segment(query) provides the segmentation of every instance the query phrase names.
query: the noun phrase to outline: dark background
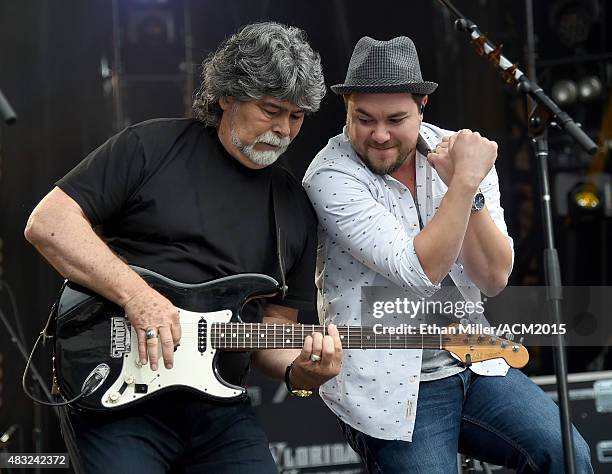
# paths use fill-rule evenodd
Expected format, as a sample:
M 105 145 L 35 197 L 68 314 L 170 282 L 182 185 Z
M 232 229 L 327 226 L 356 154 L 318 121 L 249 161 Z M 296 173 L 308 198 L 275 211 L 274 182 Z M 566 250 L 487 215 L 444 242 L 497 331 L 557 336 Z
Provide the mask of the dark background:
M 128 125 L 152 117 L 189 115 L 193 91 L 199 86 L 199 63 L 227 36 L 248 22 L 270 19 L 305 28 L 313 47 L 321 53 L 327 85 L 342 82 L 354 43 L 365 34 L 381 40 L 408 34 L 417 44 L 424 78 L 440 83 L 427 106 L 424 119 L 449 129 L 471 128 L 501 144 L 497 166 L 508 228 L 515 241 L 516 260 L 511 285 L 543 284 L 541 219 L 537 195 L 537 179 L 526 130 L 527 102 L 502 80 L 487 62 L 475 54 L 464 34 L 454 31 L 448 13 L 434 0 L 388 1 L 311 0 L 307 2 L 214 0 L 35 0 L 24 2 L 0 0 L 0 87 L 20 117 L 14 127 L 0 126 L 0 307 L 13 326 L 19 318 L 28 351 L 42 327 L 62 280 L 22 237 L 28 214 L 59 178 L 110 135 Z M 605 145 L 612 138 L 611 95 L 612 61 L 610 32 L 605 29 L 612 21 L 605 0 L 536 0 L 533 13 L 536 42 L 535 71 L 528 67 L 527 2 L 512 0 L 457 0 L 455 5 L 497 44 L 504 44 L 504 54 L 529 74 L 535 74 L 548 93 L 561 78 L 576 81 L 588 76 L 600 78 L 602 93 L 589 102 L 578 101 L 565 107 L 595 140 Z M 587 176 L 610 177 L 607 145 L 593 160 L 555 131 L 551 132 L 551 176 L 556 233 L 565 285 L 610 285 L 610 265 L 607 229 L 612 213 L 610 184 L 598 187 L 603 204 L 589 213 L 568 204 L 568 191 Z M 32 403 L 20 389 L 24 362 L 0 324 L 0 434 L 12 423 L 20 423 L 24 450 L 31 451 Z M 341 129 L 345 116 L 342 100 L 329 91 L 318 113 L 307 119 L 284 161 L 299 179 L 318 150 Z M 611 368 L 599 349 L 570 350 L 570 372 Z M 45 451 L 62 451 L 52 411 L 43 410 Z M 551 353 L 533 348 L 528 374 L 552 373 Z M 51 366 L 47 353 L 33 358 L 41 372 L 48 376 Z

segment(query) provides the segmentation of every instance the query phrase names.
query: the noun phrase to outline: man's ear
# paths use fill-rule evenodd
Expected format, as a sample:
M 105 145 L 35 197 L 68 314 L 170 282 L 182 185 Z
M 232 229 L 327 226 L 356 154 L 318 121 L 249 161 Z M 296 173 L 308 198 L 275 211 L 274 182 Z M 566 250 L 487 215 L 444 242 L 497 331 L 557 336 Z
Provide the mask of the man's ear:
M 425 107 L 428 101 L 428 95 L 424 95 L 426 96 L 423 96 L 420 107 L 420 115 L 423 115 Z
M 233 97 L 224 96 L 219 99 L 219 104 L 220 108 L 224 111 L 230 106 L 234 99 Z

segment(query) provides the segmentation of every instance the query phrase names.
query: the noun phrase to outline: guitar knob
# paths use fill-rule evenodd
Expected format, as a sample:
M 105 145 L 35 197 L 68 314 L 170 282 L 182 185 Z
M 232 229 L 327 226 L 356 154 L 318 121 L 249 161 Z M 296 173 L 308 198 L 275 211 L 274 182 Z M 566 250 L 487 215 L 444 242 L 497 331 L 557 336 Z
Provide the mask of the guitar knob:
M 129 375 L 125 377 L 125 383 L 129 385 L 134 384 L 135 380 L 134 376 L 130 375 Z
M 109 400 L 114 403 L 115 402 L 117 402 L 120 397 L 120 395 L 118 392 L 114 392 L 109 395 Z
M 501 348 L 506 348 L 508 345 L 508 341 L 506 340 L 502 340 L 501 345 L 500 343 Z

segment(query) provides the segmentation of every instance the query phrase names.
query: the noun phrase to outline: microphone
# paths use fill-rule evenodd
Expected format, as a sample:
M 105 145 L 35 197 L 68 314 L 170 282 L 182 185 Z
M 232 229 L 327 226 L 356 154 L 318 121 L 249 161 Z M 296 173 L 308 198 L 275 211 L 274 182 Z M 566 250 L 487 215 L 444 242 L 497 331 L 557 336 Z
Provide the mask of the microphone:
M 433 151 L 440 142 L 440 139 L 431 135 L 426 128 L 421 127 L 419 131 L 416 148 L 419 153 L 426 157 L 432 151 Z
M 465 18 L 461 18 L 454 21 L 454 27 L 456 31 L 471 31 L 473 27 L 477 26 L 471 21 Z
M 423 136 L 421 132 L 419 132 L 417 143 L 417 151 L 423 155 L 423 156 L 427 157 L 428 153 L 432 150 Z

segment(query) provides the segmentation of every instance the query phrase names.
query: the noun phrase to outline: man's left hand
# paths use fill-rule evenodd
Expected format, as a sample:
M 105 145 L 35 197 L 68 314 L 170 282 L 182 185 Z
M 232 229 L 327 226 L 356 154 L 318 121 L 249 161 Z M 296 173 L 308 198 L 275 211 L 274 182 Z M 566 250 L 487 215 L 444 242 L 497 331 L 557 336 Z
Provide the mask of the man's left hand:
M 324 336 L 320 333 L 314 333 L 305 338 L 303 347 L 301 353 L 295 360 L 289 376 L 293 389 L 303 389 L 314 390 L 327 381 L 339 374 L 342 360 L 342 346 L 339 335 L 338 328 L 334 325 L 328 325 L 328 334 Z

